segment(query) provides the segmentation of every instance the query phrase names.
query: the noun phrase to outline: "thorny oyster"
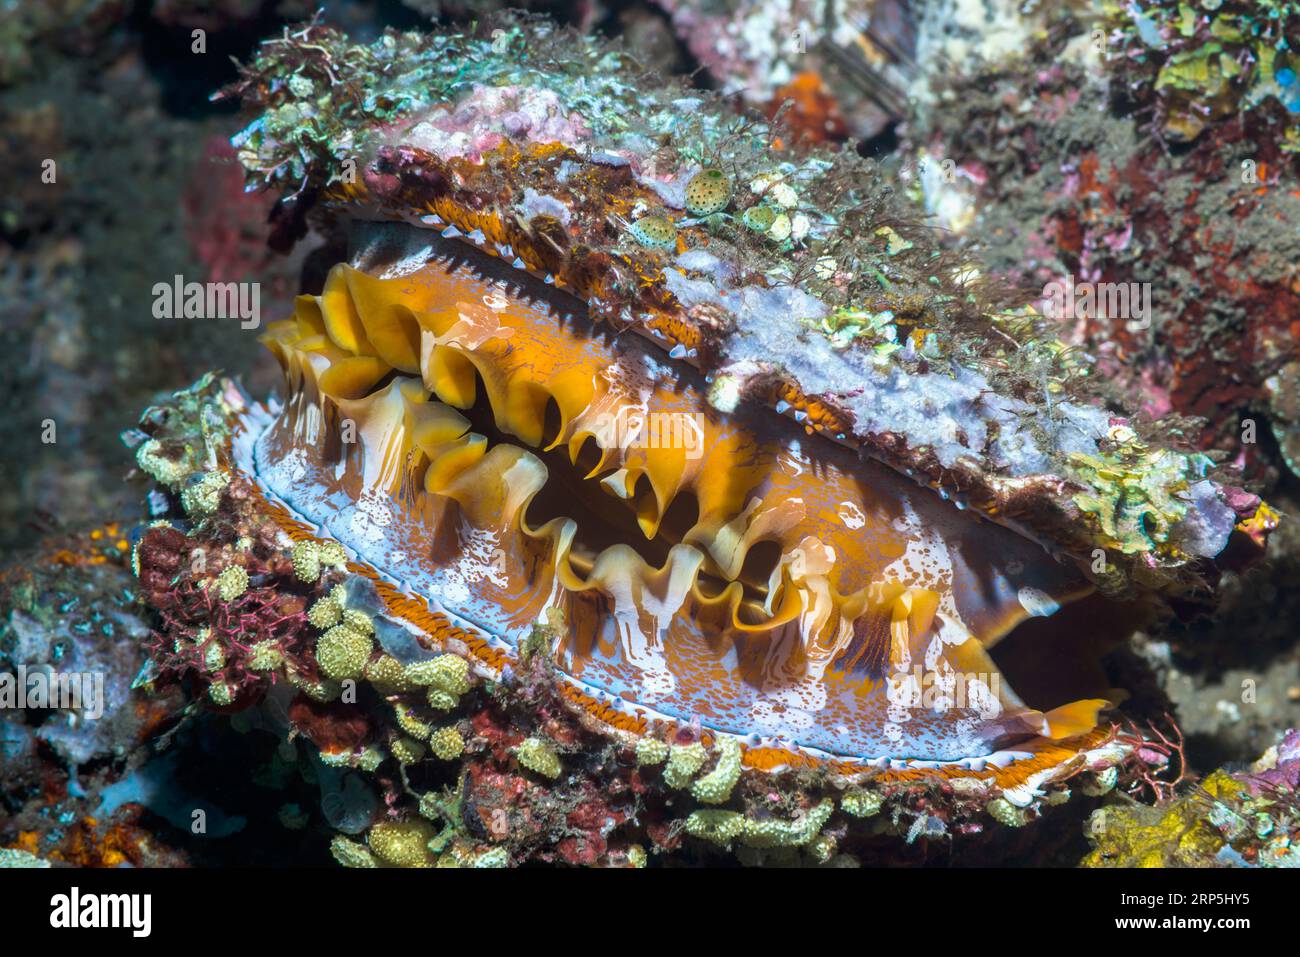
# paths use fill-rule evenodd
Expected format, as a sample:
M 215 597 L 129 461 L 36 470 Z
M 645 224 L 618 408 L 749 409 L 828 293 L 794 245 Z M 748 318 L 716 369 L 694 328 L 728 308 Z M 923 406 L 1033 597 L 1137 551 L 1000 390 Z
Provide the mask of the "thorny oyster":
M 1101 715 L 1111 696 L 1096 660 L 1149 610 L 1143 597 L 1199 587 L 1231 538 L 1260 541 L 1274 520 L 1266 505 L 1225 481 L 1208 459 L 1087 399 L 1087 362 L 1061 348 L 1042 319 L 978 277 L 977 265 L 943 252 L 895 206 L 883 177 L 854 154 L 792 150 L 770 129 L 700 95 L 629 73 L 616 51 L 537 23 L 509 19 L 475 34 L 390 34 L 364 48 L 317 24 L 265 44 L 235 90 L 261 114 L 235 141 L 253 184 L 289 187 L 276 224 L 280 240 L 332 223 L 350 239 L 319 286 L 264 337 L 286 371 L 287 397 L 263 406 L 232 387 L 200 386 L 147 427 L 140 465 L 181 494 L 198 539 L 222 540 L 222 510 L 272 520 L 272 535 L 222 545 L 220 564 L 192 575 L 227 604 L 265 581 L 291 543 L 296 579 L 321 590 L 306 615 L 319 638 L 223 647 L 211 629 L 190 649 L 217 705 L 246 705 L 281 675 L 321 707 L 359 710 L 353 683 L 364 679 L 393 706 L 390 728 L 335 737 L 328 759 L 366 768 L 460 755 L 468 727 L 433 728 L 478 678 L 508 684 L 538 656 L 552 663 L 562 697 L 587 726 L 626 744 L 705 805 L 726 802 L 744 770 L 812 769 L 861 783 L 952 781 L 1012 817 L 1068 776 L 1129 761 L 1135 746 Z M 741 812 L 698 810 L 685 830 L 719 843 L 808 843 L 831 811 L 812 791 L 800 819 L 776 838 Z M 427 824 L 377 824 L 368 850 L 342 845 L 340 859 L 423 864 Z M 164 528 L 141 542 L 138 563 L 158 602 L 185 546 Z M 547 779 L 563 770 L 553 744 L 535 733 L 512 750 L 520 764 Z M 158 656 L 175 671 L 182 638 Z

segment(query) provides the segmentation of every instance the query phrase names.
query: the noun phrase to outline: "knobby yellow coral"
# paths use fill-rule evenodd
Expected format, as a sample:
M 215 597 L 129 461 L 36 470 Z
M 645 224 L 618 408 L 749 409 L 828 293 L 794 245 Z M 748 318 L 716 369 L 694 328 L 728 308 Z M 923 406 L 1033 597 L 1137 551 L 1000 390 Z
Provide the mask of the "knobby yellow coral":
M 326 677 L 337 680 L 359 678 L 364 672 L 365 666 L 374 649 L 373 641 L 370 635 L 344 624 L 339 624 L 330 629 L 318 640 L 316 648 L 317 661 Z
M 316 582 L 320 576 L 320 570 L 319 549 L 316 543 L 311 541 L 304 541 L 296 543 L 292 550 L 291 559 L 296 577 L 303 582 L 312 583 Z
M 460 756 L 463 752 L 465 744 L 462 735 L 455 727 L 446 727 L 433 732 L 428 739 L 433 755 L 443 760 L 452 760 Z
M 691 787 L 692 795 L 705 804 L 718 804 L 727 800 L 740 776 L 742 768 L 742 750 L 737 740 L 729 736 L 721 738 L 718 744 L 718 753 L 717 764 L 713 770 L 696 781 Z
M 431 867 L 435 860 L 426 845 L 434 836 L 433 828 L 426 822 L 418 818 L 403 822 L 382 822 L 372 827 L 368 835 L 369 849 L 383 862 L 396 867 Z
M 734 841 L 753 848 L 799 847 L 808 844 L 820 833 L 834 809 L 833 801 L 825 799 L 792 821 L 769 818 L 761 820 L 748 817 L 739 812 L 713 809 L 704 809 L 693 812 L 685 822 L 686 833 L 727 847 Z
M 242 566 L 236 565 L 229 565 L 217 576 L 216 585 L 220 598 L 224 602 L 230 602 L 242 596 L 247 590 L 249 583 L 249 577 L 246 570 Z
M 554 750 L 545 740 L 535 736 L 524 740 L 514 751 L 521 765 L 530 770 L 545 777 L 553 779 L 558 778 L 562 771 L 562 765 Z
M 644 766 L 652 766 L 661 764 L 668 758 L 670 749 L 668 743 L 656 738 L 646 737 L 638 740 L 635 747 L 635 752 L 637 763 Z
M 667 764 L 663 773 L 664 781 L 671 787 L 680 789 L 685 788 L 707 760 L 707 752 L 701 743 L 696 742 L 686 745 L 675 745 L 671 747 Z
M 843 795 L 840 800 L 841 809 L 846 813 L 854 817 L 863 818 L 870 817 L 878 813 L 883 803 L 883 798 L 877 793 L 865 791 L 852 791 Z

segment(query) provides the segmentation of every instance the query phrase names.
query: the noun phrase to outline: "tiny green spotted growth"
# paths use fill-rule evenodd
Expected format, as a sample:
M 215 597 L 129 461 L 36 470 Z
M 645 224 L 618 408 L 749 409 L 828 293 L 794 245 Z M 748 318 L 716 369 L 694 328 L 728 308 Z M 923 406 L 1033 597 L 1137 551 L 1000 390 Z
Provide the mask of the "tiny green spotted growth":
M 770 230 L 778 213 L 769 205 L 757 205 L 745 210 L 741 217 L 744 224 L 751 229 L 759 233 L 765 233 Z
M 706 169 L 694 175 L 687 185 L 685 194 L 687 210 L 697 216 L 709 215 L 723 210 L 731 199 L 731 183 L 721 171 L 714 169 Z
M 676 248 L 677 232 L 675 225 L 666 217 L 655 215 L 642 217 L 634 222 L 631 227 L 631 233 L 638 243 L 649 248 L 668 250 L 672 250 Z

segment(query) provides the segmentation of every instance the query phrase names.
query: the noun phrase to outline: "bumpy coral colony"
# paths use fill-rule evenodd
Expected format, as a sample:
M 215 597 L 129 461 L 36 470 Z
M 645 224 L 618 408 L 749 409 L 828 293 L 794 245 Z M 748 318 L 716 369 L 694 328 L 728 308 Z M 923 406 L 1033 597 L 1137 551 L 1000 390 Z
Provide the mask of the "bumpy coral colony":
M 581 726 L 632 752 L 640 774 L 691 794 L 684 832 L 721 845 L 812 847 L 840 797 L 850 818 L 876 814 L 889 787 L 941 784 L 1016 822 L 1078 773 L 1111 787 L 1136 745 L 1103 715 L 1112 696 L 1097 661 L 1150 607 L 1143 597 L 1197 587 L 1231 537 L 1262 540 L 1272 517 L 1256 498 L 1226 484 L 1205 457 L 1148 434 L 1085 398 L 1086 376 L 1030 310 L 1006 308 L 971 263 L 950 258 L 898 215 L 879 174 L 855 155 L 795 152 L 774 131 L 688 92 L 629 74 L 618 53 L 536 23 L 510 21 L 475 35 L 390 34 L 363 48 L 318 25 L 267 43 L 235 91 L 262 114 L 236 141 L 253 185 L 287 185 L 279 227 L 300 232 L 308 214 L 347 233 L 350 250 L 264 339 L 285 371 L 286 397 L 262 405 L 229 383 L 203 382 L 145 424 L 139 463 L 163 485 L 183 492 L 189 536 L 160 526 L 142 540 L 138 563 L 152 601 L 166 605 L 196 580 L 222 623 L 222 605 L 261 615 L 256 643 L 227 626 L 202 633 L 192 655 L 160 645 L 160 665 L 203 675 L 216 705 L 238 707 L 286 678 L 301 699 L 291 710 L 330 762 L 363 769 L 457 759 L 485 728 L 456 718 L 459 700 L 481 681 L 508 684 L 542 661 Z M 397 815 L 372 827 L 367 848 L 340 837 L 334 853 L 347 864 L 504 863 L 503 855 L 446 843 L 422 817 Z M 742 777 L 796 771 L 823 777 L 781 817 L 726 804 Z M 563 781 L 574 763 L 563 735 L 540 728 L 512 739 L 508 755 L 538 781 Z M 222 535 L 223 512 L 272 520 L 262 538 L 224 544 L 215 567 L 186 572 L 175 553 Z M 360 680 L 389 702 L 388 732 L 348 713 Z M 262 597 L 273 581 L 291 582 L 289 597 Z

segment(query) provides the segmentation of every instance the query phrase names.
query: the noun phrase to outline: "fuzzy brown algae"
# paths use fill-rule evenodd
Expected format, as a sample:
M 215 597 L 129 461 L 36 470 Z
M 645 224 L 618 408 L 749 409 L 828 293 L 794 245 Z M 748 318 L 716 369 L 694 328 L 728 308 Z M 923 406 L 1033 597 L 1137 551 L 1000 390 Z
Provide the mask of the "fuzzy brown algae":
M 286 395 L 265 405 L 226 389 L 209 464 L 257 489 L 260 507 L 299 548 L 344 547 L 350 601 L 364 608 L 376 641 L 351 637 L 330 617 L 317 650 L 327 677 L 359 675 L 382 657 L 412 668 L 450 650 L 482 677 L 508 675 L 543 621 L 563 696 L 588 724 L 622 740 L 668 740 L 694 726 L 748 769 L 821 768 L 864 779 L 963 778 L 1024 807 L 1053 782 L 1120 763 L 1132 750 L 1105 715 L 1115 696 L 1097 662 L 1160 597 L 1200 588 L 1230 538 L 1260 542 L 1274 520 L 1266 505 L 1227 482 L 1208 458 L 1088 397 L 1088 360 L 1063 350 L 1045 323 L 897 213 L 884 176 L 854 154 L 805 152 L 703 95 L 632 74 L 618 52 L 542 25 L 508 20 L 481 35 L 392 33 L 366 47 L 318 25 L 267 43 L 234 91 L 260 115 L 235 141 L 252 184 L 285 190 L 276 227 L 284 238 L 312 228 L 346 234 L 350 250 L 264 339 L 286 371 Z M 177 470 L 141 462 L 169 485 L 184 481 Z

